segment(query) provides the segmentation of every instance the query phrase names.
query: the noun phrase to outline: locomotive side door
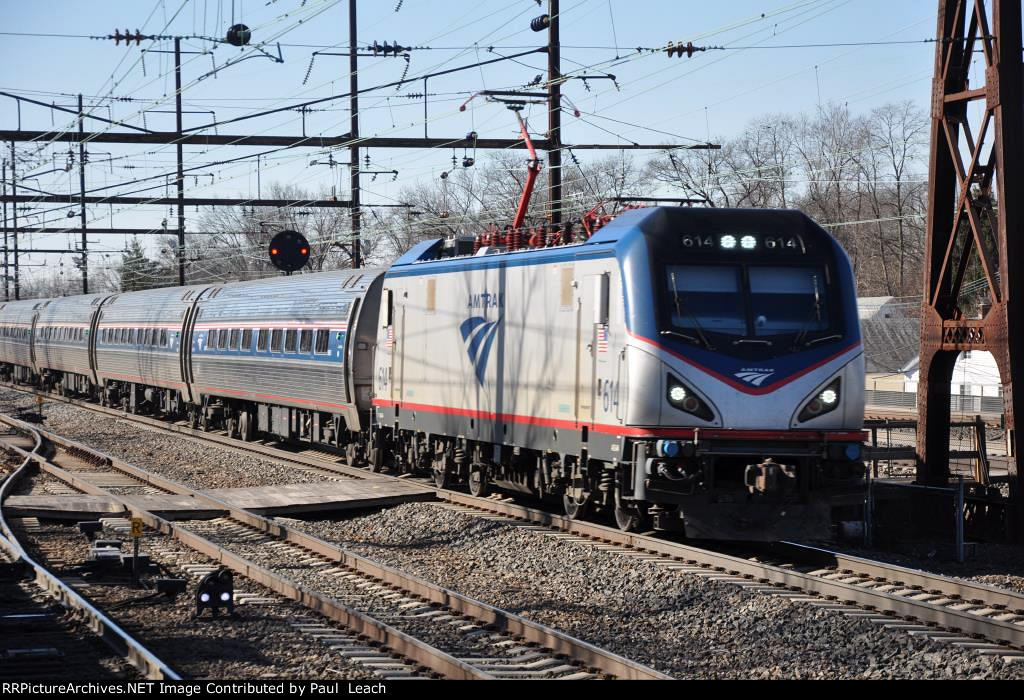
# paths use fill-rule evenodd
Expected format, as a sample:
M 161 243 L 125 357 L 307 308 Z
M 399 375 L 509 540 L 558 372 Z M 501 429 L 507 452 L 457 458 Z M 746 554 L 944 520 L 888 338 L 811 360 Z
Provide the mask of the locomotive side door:
M 610 363 L 608 329 L 609 287 L 609 273 L 603 272 L 595 274 L 586 274 L 578 284 L 576 290 L 577 299 L 576 404 L 577 421 L 581 427 L 591 427 L 595 422 L 595 413 L 614 412 L 614 408 L 605 405 L 610 397 L 605 389 L 601 369 Z
M 391 353 L 388 362 L 388 369 L 390 389 L 390 398 L 397 406 L 402 400 L 402 386 L 404 363 L 404 305 L 399 303 L 397 290 L 387 290 L 385 302 L 387 304 L 386 331 L 385 344 Z

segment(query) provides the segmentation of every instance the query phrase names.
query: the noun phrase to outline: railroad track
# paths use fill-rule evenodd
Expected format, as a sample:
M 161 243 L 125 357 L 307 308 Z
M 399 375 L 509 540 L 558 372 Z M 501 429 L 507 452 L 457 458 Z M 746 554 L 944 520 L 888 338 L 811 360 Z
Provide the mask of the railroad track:
M 148 525 L 284 597 L 289 598 L 383 646 L 408 661 L 447 678 L 470 679 L 513 678 L 595 679 L 599 678 L 664 679 L 668 676 L 548 627 L 359 556 L 304 533 L 288 529 L 268 519 L 89 448 L 2 415 L 0 421 L 23 431 L 35 431 L 53 450 L 48 458 L 12 444 L 10 449 L 37 463 L 46 474 L 81 492 L 113 499 Z M 204 508 L 221 512 L 222 516 L 206 521 L 172 522 L 142 508 L 132 498 L 133 493 L 185 495 Z M 353 650 L 354 657 L 376 670 L 395 665 L 404 674 L 410 665 L 377 650 Z
M 18 468 L 6 475 L 0 488 L 0 629 L 3 633 L 0 645 L 0 677 L 6 680 L 108 678 L 125 677 L 117 667 L 121 665 L 148 679 L 181 680 L 180 674 L 49 569 L 29 555 L 11 528 L 2 510 L 2 501 L 27 474 L 30 463 L 44 445 L 38 433 L 30 429 L 14 434 L 0 435 L 0 440 L 17 448 L 24 458 Z
M 758 556 L 739 556 L 647 534 L 624 533 L 611 527 L 569 518 L 513 502 L 509 499 L 479 498 L 453 490 L 435 489 L 437 499 L 463 512 L 496 517 L 549 535 L 567 537 L 625 555 L 644 558 L 652 563 L 727 582 L 768 595 L 774 595 L 825 607 L 899 630 L 1013 660 L 1024 659 L 1024 596 L 1012 591 L 817 549 L 818 565 L 803 568 L 813 548 L 802 547 L 797 562 L 780 559 L 778 550 L 769 562 Z M 340 477 L 366 478 L 366 470 L 349 466 L 325 451 L 236 440 L 220 433 L 197 431 L 181 423 L 134 415 L 72 399 L 41 394 L 46 397 L 145 425 L 307 469 L 319 469 Z M 796 554 L 796 545 L 788 543 L 790 552 Z

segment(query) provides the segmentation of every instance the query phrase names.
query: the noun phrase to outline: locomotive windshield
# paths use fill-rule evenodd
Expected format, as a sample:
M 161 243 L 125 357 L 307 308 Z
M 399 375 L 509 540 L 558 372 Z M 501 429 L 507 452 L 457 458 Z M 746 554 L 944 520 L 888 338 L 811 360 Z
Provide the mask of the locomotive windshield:
M 667 296 L 664 306 L 669 311 L 664 332 L 704 346 L 719 345 L 773 347 L 777 345 L 791 347 L 837 339 L 836 333 L 827 333 L 832 326 L 830 322 L 827 271 L 824 267 L 787 265 L 762 266 L 748 265 L 667 265 L 665 269 Z

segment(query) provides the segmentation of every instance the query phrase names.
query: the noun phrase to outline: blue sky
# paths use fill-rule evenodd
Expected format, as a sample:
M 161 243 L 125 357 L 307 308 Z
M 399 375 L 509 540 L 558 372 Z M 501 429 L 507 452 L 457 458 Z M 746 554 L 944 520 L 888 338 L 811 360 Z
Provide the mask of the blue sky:
M 858 113 L 889 101 L 908 99 L 927 106 L 935 45 L 922 42 L 935 34 L 936 0 L 733 0 L 715 3 L 693 0 L 562 0 L 563 71 L 574 75 L 614 73 L 618 88 L 606 80 L 570 81 L 563 92 L 583 116 L 564 116 L 564 142 L 655 142 L 725 138 L 739 131 L 749 119 L 767 113 L 813 111 L 819 102 L 846 102 Z M 183 71 L 186 127 L 348 91 L 347 58 L 321 55 L 311 62 L 313 51 L 348 46 L 348 3 L 335 0 L 154 0 L 45 1 L 0 0 L 3 32 L 108 35 L 116 28 L 163 34 L 222 36 L 233 17 L 253 28 L 253 40 L 276 57 L 280 41 L 283 64 L 256 56 L 224 68 L 225 64 L 256 52 L 187 38 L 187 54 Z M 173 76 L 169 42 L 143 42 L 150 53 L 101 39 L 0 35 L 0 90 L 70 106 L 80 90 L 97 115 L 128 120 L 151 129 L 173 129 L 173 97 Z M 407 77 L 525 50 L 547 40 L 529 29 L 529 20 L 545 11 L 532 0 L 360 0 L 359 44 L 388 41 L 416 47 L 412 52 Z M 461 137 L 474 128 L 483 137 L 516 137 L 515 121 L 503 107 L 476 99 L 464 113 L 457 108 L 474 90 L 520 87 L 545 71 L 545 57 L 540 54 L 430 80 L 430 136 Z M 361 134 L 422 136 L 422 102 L 406 95 L 423 91 L 423 82 L 417 79 L 399 89 L 387 88 L 361 98 Z M 174 147 L 93 145 L 87 187 L 101 187 L 135 177 L 173 171 Z M 452 149 L 410 151 L 370 149 L 372 169 L 400 171 L 398 181 L 364 182 L 369 203 L 394 202 L 400 187 L 438 174 L 451 166 Z M 286 181 L 312 189 L 337 187 L 346 196 L 347 171 L 308 163 L 325 154 L 311 149 L 277 152 L 260 164 L 261 182 Z M 206 168 L 188 182 L 190 196 L 257 196 L 256 162 Z M 95 226 L 159 226 L 167 207 L 98 207 L 88 209 Z M 301 134 L 303 114 L 289 111 L 220 127 L 220 133 Z M 307 134 L 340 134 L 348 131 L 348 98 L 305 115 Z M 403 59 L 360 58 L 360 88 L 402 78 Z M 23 129 L 64 128 L 70 116 L 23 104 L 20 121 Z M 701 52 L 688 59 L 636 51 L 636 47 L 662 47 L 669 41 L 746 49 Z M 188 167 L 254 152 L 238 146 L 185 150 Z M 53 192 L 78 191 L 77 173 L 52 173 L 26 183 Z M 18 128 L 18 116 L 13 99 L 0 98 L 0 128 Z M 23 247 L 63 247 L 71 236 L 60 234 L 23 241 Z M 93 236 L 90 248 L 120 250 L 125 242 L 114 236 Z M 533 134 L 545 130 L 543 107 L 527 109 Z M 66 145 L 39 151 L 62 165 Z M 877 45 L 805 47 L 860 42 L 913 42 Z M 64 226 L 64 209 L 46 219 Z M 187 212 L 192 227 L 198 214 Z

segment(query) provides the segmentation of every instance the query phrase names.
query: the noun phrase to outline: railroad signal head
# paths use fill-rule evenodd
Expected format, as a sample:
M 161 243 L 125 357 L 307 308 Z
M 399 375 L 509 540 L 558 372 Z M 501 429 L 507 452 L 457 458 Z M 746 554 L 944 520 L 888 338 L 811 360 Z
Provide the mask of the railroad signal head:
M 291 272 L 301 269 L 308 261 L 310 253 L 310 244 L 302 234 L 291 230 L 284 230 L 274 236 L 269 245 L 269 256 L 272 263 L 276 268 L 286 272 Z
M 233 576 L 230 570 L 222 568 L 206 575 L 201 581 L 196 591 L 196 617 L 199 617 L 204 610 L 210 609 L 215 617 L 220 609 L 226 609 L 229 614 L 233 614 Z

